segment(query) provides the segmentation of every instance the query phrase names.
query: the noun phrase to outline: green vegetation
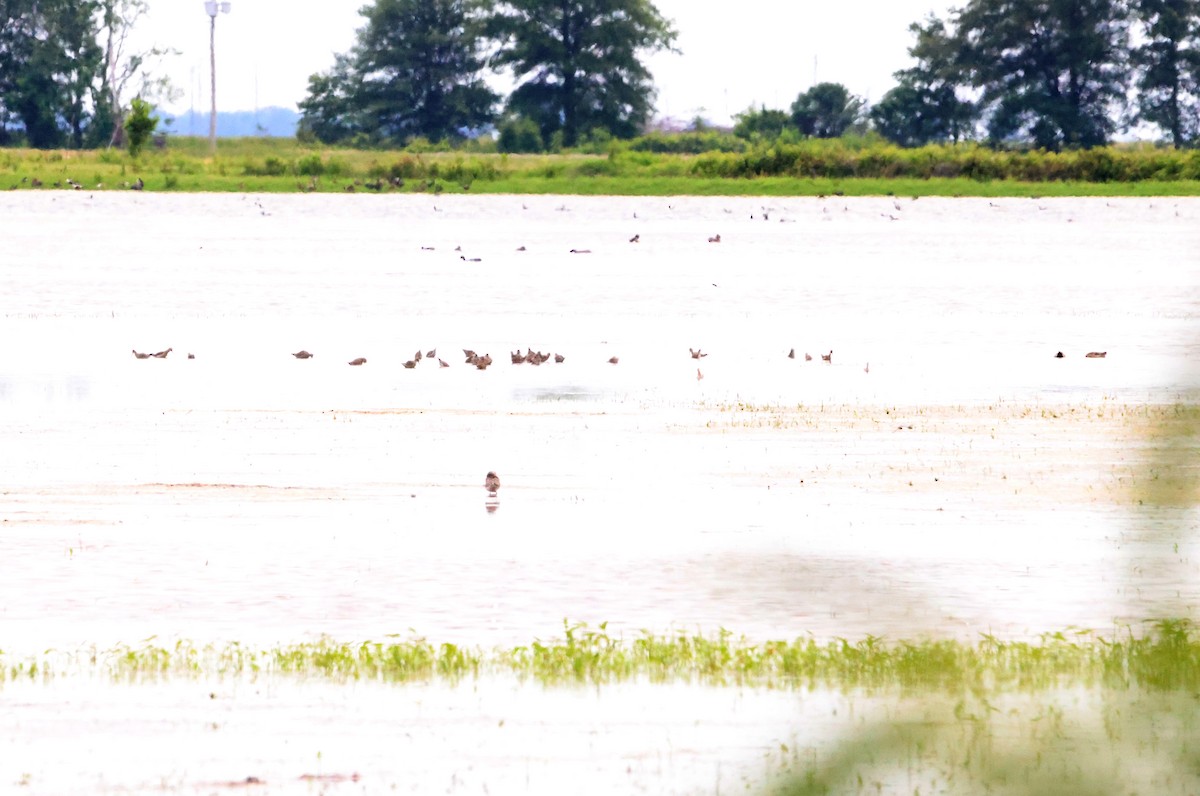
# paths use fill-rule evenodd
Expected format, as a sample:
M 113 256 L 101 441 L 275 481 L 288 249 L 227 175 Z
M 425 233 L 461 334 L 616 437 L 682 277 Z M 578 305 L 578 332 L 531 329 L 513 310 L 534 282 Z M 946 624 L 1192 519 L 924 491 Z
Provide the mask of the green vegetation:
M 76 673 L 101 674 L 132 682 L 168 677 L 287 675 L 400 683 L 441 679 L 452 681 L 487 674 L 509 674 L 548 685 L 582 683 L 598 684 L 640 680 L 808 689 L 818 687 L 857 692 L 899 689 L 903 692 L 986 693 L 1051 689 L 1070 686 L 1164 690 L 1200 688 L 1200 633 L 1186 620 L 1163 620 L 1141 635 L 1128 630 L 1105 637 L 1084 630 L 1044 635 L 1038 642 L 1004 641 L 984 634 L 977 643 L 933 640 L 890 642 L 872 636 L 856 642 L 840 639 L 823 644 L 811 639 L 754 643 L 724 630 L 717 635 L 641 633 L 631 640 L 609 634 L 605 626 L 566 625 L 561 639 L 490 651 L 416 639 L 344 644 L 330 639 L 270 649 L 252 649 L 237 643 L 199 647 L 183 640 L 168 648 L 150 644 L 69 652 L 49 651 L 39 656 L 18 658 L 0 653 L 0 680 L 51 679 Z
M 388 192 L 661 195 L 831 195 L 963 196 L 1200 195 L 1200 150 L 1183 151 L 1145 146 L 1129 146 L 1067 152 L 999 151 L 972 144 L 932 145 L 909 149 L 861 138 L 801 141 L 793 144 L 691 154 L 669 152 L 671 137 L 659 134 L 630 142 L 611 142 L 602 153 L 584 150 L 551 155 L 497 154 L 484 143 L 455 151 L 437 151 L 425 141 L 401 150 L 324 149 L 287 139 L 235 139 L 223 141 L 216 157 L 209 156 L 203 138 L 171 138 L 168 147 L 146 149 L 136 158 L 117 151 L 0 150 L 0 188 L 49 190 L 78 183 L 88 190 L 121 189 L 141 178 L 147 191 L 274 192 Z M 679 138 L 680 150 L 704 141 L 723 142 L 718 134 L 698 133 Z

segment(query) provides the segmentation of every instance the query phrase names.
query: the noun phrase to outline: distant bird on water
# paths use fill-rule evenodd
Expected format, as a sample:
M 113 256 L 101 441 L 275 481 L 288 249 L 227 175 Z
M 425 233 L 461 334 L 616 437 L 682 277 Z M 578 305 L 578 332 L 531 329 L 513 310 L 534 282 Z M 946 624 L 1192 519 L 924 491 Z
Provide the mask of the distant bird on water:
M 161 358 L 165 359 L 173 350 L 173 348 L 168 348 L 168 349 L 151 354 L 155 358 Z
M 787 356 L 790 360 L 795 358 L 795 350 L 793 347 L 789 352 Z
M 694 350 L 689 347 L 689 350 L 693 359 L 699 359 L 707 356 L 707 354 L 698 349 Z
M 1106 351 L 1102 352 L 1093 351 L 1088 353 L 1084 356 L 1087 358 L 1105 358 L 1107 353 Z
M 348 362 L 348 364 L 352 366 L 360 366 L 366 363 L 367 359 L 363 357 L 359 357 Z
M 495 496 L 496 495 L 501 485 L 500 480 L 494 471 L 489 471 L 486 476 L 484 485 L 490 496 Z
M 619 360 L 618 357 L 614 356 L 608 360 L 609 363 L 614 365 L 618 364 Z
M 1064 358 L 1065 354 L 1061 351 L 1059 351 L 1055 354 L 1055 358 L 1060 358 L 1058 359 Z
M 721 243 L 721 238 L 720 234 L 717 234 L 708 238 L 708 243 Z
M 138 359 L 147 359 L 153 356 L 149 353 L 145 353 L 139 352 L 135 350 L 132 350 L 133 355 Z
M 831 363 L 832 359 L 832 350 L 827 354 L 820 355 L 823 361 Z
M 306 350 L 302 350 L 292 354 L 295 358 L 300 359 L 308 359 L 313 357 L 313 354 L 312 354 Z

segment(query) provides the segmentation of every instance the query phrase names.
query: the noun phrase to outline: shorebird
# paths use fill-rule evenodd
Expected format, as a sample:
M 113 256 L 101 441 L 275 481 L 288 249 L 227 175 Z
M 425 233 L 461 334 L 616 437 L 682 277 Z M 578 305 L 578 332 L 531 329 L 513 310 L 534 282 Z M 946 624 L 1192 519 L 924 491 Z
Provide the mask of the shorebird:
M 1084 356 L 1087 358 L 1105 358 L 1107 353 L 1106 351 L 1100 352 L 1093 351 L 1088 353 Z
M 526 357 L 518 351 L 514 352 L 510 352 L 510 356 L 512 364 L 521 364 L 526 361 Z
M 494 471 L 489 471 L 485 478 L 485 488 L 491 496 L 495 496 L 497 493 L 501 485 L 500 480 Z
M 473 364 L 480 370 L 484 370 L 492 363 L 492 359 L 489 354 L 486 354 L 481 357 L 475 357 Z
M 1064 358 L 1064 354 L 1062 351 L 1058 351 L 1055 355 L 1055 358 L 1060 358 L 1058 359 Z
M 366 358 L 362 357 L 357 358 L 352 360 L 347 364 L 354 366 L 361 366 L 367 362 Z
M 590 254 L 592 250 L 586 249 L 570 249 L 569 253 L 576 254 Z
M 187 359 L 191 360 L 195 360 L 195 356 L 192 352 L 187 354 Z
M 420 362 L 423 356 L 422 353 L 419 349 L 415 354 L 413 358 L 414 362 Z
M 425 354 L 426 358 L 431 359 L 437 358 L 436 355 L 436 349 L 432 349 Z
M 413 360 L 408 360 L 403 363 L 403 367 L 407 369 L 411 369 L 415 368 L 417 363 Z
M 618 357 L 614 356 L 607 360 L 610 364 L 614 364 L 614 365 L 618 364 L 619 361 Z
M 787 356 L 790 360 L 795 358 L 795 351 L 793 347 L 789 352 Z
M 630 238 L 629 241 L 631 243 L 636 243 L 640 242 L 640 233 L 639 233 Z
M 564 356 L 558 353 L 554 354 L 554 359 L 556 363 L 562 363 L 566 360 Z
M 703 379 L 704 377 L 700 369 L 698 367 L 697 369 L 697 375 L 696 377 L 698 381 Z
M 152 354 L 150 355 L 156 358 L 161 358 L 165 359 L 173 350 L 173 348 L 169 348 Z
M 139 352 L 135 350 L 131 350 L 136 359 L 147 359 L 153 356 L 149 353 L 145 353 Z
M 442 368 L 448 368 L 449 364 L 442 359 L 438 357 L 439 367 Z
M 699 349 L 694 350 L 689 347 L 689 350 L 693 359 L 698 359 L 708 356 Z
M 828 354 L 820 355 L 823 361 L 831 363 L 832 359 L 832 349 Z
M 807 353 L 805 353 L 804 357 L 806 362 L 808 361 L 812 361 L 812 358 L 813 359 L 811 355 Z
M 313 357 L 313 354 L 312 354 L 306 350 L 302 350 L 292 354 L 295 358 L 300 359 L 308 359 Z
M 708 243 L 721 243 L 721 238 L 720 234 L 717 234 L 708 238 Z

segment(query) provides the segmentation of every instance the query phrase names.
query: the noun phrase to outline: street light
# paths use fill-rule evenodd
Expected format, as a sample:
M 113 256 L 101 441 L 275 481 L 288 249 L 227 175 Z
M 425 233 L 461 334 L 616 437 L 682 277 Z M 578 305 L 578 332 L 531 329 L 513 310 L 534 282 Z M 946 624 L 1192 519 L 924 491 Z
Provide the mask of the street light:
M 211 110 L 209 136 L 210 153 L 215 155 L 216 147 L 217 108 L 216 89 L 215 42 L 215 22 L 218 12 L 227 13 L 231 12 L 231 2 L 215 2 L 211 0 L 206 0 L 205 5 L 206 12 L 210 17 L 210 56 L 211 78 Z

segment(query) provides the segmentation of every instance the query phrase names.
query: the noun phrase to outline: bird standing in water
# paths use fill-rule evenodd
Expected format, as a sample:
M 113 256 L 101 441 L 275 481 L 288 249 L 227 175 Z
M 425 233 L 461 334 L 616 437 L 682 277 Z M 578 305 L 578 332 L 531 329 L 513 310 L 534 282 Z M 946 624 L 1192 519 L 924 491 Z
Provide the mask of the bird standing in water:
M 496 495 L 501 484 L 499 479 L 495 472 L 489 471 L 486 476 L 484 485 L 491 496 Z

